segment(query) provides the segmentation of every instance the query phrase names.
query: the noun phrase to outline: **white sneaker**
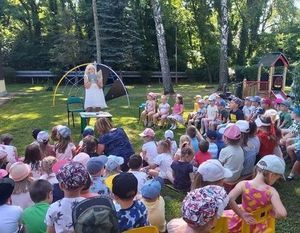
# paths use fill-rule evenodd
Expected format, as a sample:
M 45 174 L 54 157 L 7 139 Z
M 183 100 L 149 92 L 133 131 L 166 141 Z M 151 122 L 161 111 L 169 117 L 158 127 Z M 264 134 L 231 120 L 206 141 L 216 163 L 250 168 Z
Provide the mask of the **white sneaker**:
M 172 129 L 173 130 L 174 130 L 178 127 L 177 126 L 175 123 Z
M 174 126 L 174 124 L 171 124 L 171 127 L 168 129 L 172 130 Z

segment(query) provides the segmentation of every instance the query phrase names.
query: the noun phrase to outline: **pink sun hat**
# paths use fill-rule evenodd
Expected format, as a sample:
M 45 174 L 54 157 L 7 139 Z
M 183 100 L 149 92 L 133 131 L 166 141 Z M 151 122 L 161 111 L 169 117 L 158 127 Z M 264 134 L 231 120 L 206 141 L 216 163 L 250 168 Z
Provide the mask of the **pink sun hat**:
M 90 158 L 90 157 L 87 153 L 81 152 L 77 154 L 73 159 L 73 161 L 81 163 L 83 165 L 84 165 L 85 168 L 87 168 L 87 164 Z
M 52 172 L 56 174 L 57 174 L 60 169 L 61 168 L 66 164 L 70 162 L 69 160 L 63 159 L 64 160 L 60 160 L 55 163 L 52 167 Z
M 154 130 L 150 128 L 146 128 L 143 132 L 139 134 L 139 136 L 144 137 L 154 137 L 155 135 L 155 134 Z
M 17 162 L 13 164 L 12 164 L 9 169 L 9 177 L 15 181 L 16 182 L 17 182 L 21 181 L 25 179 L 30 175 L 31 171 L 31 169 L 29 165 L 22 162 Z
M 234 125 L 231 126 L 226 129 L 225 128 L 224 135 L 224 136 L 228 138 L 228 139 L 237 140 L 241 138 L 241 132 L 238 126 Z

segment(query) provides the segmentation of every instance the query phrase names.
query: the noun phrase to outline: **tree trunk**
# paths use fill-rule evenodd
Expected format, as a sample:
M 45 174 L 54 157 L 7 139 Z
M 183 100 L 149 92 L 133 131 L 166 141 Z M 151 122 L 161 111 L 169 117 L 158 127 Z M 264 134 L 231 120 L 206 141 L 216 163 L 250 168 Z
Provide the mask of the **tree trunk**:
M 97 12 L 97 5 L 96 0 L 92 0 L 93 15 L 94 21 L 95 34 L 96 42 L 96 49 L 97 59 L 97 63 L 101 63 L 101 52 L 100 39 L 99 26 L 99 22 Z
M 170 73 L 170 69 L 167 54 L 164 26 L 163 26 L 161 9 L 159 0 L 151 0 L 152 7 L 155 24 L 157 40 L 161 67 L 162 77 L 164 92 L 166 94 L 173 94 L 174 92 Z
M 228 82 L 228 75 L 229 77 L 228 70 L 228 15 L 227 0 L 221 0 L 221 33 L 220 54 L 219 73 L 219 90 L 224 90 Z

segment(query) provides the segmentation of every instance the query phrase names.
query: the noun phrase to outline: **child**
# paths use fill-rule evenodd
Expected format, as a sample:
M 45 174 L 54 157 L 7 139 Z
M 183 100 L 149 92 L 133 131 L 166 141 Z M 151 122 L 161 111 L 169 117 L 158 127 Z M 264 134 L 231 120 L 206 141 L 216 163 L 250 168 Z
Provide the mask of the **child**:
M 215 98 L 211 97 L 207 100 L 209 100 L 209 105 L 207 107 L 206 117 L 201 119 L 201 132 L 203 135 L 206 131 L 207 133 L 209 122 L 211 121 L 215 121 L 217 119 L 218 113 L 218 108 L 216 104 L 215 103 Z
M 53 146 L 49 144 L 49 134 L 45 131 L 40 131 L 37 136 L 37 141 L 39 144 L 39 145 L 41 152 L 41 157 L 43 158 L 49 156 L 55 156 L 54 146 L 53 148 Z
M 196 154 L 199 150 L 199 141 L 200 143 L 201 139 L 203 139 L 199 132 L 198 131 L 195 126 L 189 126 L 186 130 L 186 135 L 188 135 L 189 136 L 191 140 L 191 144 L 194 151 Z
M 228 111 L 226 109 L 226 102 L 222 99 L 217 103 L 218 111 L 218 116 L 216 122 L 218 124 L 223 124 L 227 123 L 229 115 Z
M 0 150 L 0 169 L 4 169 L 5 170 L 8 163 L 7 160 L 7 152 L 1 149 Z
M 201 122 L 202 118 L 205 118 L 207 110 L 206 112 L 206 109 L 205 102 L 202 98 L 202 100 L 199 100 L 199 109 L 195 115 L 195 117 L 189 121 L 189 125 L 194 124 L 197 129 L 200 129 L 201 127 Z
M 123 172 L 113 178 L 112 184 L 112 191 L 114 195 L 114 198 L 119 205 L 120 205 L 121 209 L 117 210 L 117 215 L 119 223 L 119 229 L 121 233 L 128 230 L 134 228 L 142 227 L 148 225 L 147 216 L 147 210 L 145 206 L 142 202 L 137 200 L 135 202 L 134 199 L 137 193 L 137 188 L 138 182 L 135 176 L 131 173 L 125 173 Z
M 239 108 L 242 102 L 239 98 L 236 97 L 232 99 L 229 106 L 230 108 L 229 117 L 229 121 L 232 123 L 234 123 L 239 120 L 244 120 L 244 116 L 243 111 Z
M 286 101 L 286 100 L 280 103 L 280 111 L 281 111 L 279 116 L 280 118 L 280 125 L 279 127 L 280 129 L 285 128 L 285 129 L 289 128 L 292 124 L 292 120 L 291 116 L 289 112 L 290 105 L 289 101 Z
M 178 149 L 178 147 L 176 141 L 174 139 L 174 134 L 172 130 L 166 130 L 164 134 L 165 140 L 169 140 L 171 143 L 171 153 L 173 157 Z
M 19 206 L 11 205 L 11 196 L 13 192 L 14 188 L 14 184 L 15 185 L 13 180 L 9 178 L 2 178 L 4 179 L 0 179 L 0 217 L 1 215 L 0 222 L 1 229 L 0 231 L 4 233 L 13 233 L 18 232 L 22 213 L 22 209 Z
M 173 158 L 175 160 L 179 160 L 181 155 L 181 150 L 184 146 L 188 145 L 191 146 L 191 140 L 189 136 L 187 135 L 182 135 L 179 140 L 179 147 L 175 154 Z
M 147 100 L 145 104 L 145 108 L 143 112 L 142 111 L 141 116 L 140 118 L 144 123 L 145 128 L 146 126 L 151 127 L 152 125 L 152 116 L 155 114 L 156 108 L 155 94 L 151 92 L 147 94 Z
M 19 206 L 23 209 L 33 205 L 33 203 L 30 197 L 29 192 L 29 187 L 33 180 L 32 181 L 31 174 L 31 170 L 29 165 L 22 162 L 17 162 L 13 164 L 12 164 L 10 168 L 9 169 L 9 177 L 14 180 L 15 184 L 14 190 L 12 196 L 11 195 L 12 204 Z
M 18 161 L 18 155 L 17 148 L 15 146 L 11 145 L 12 139 L 13 141 L 13 136 L 10 134 L 4 134 L 2 135 L 1 136 L 0 149 L 6 152 L 7 154 L 7 162 L 9 162 L 11 164 L 16 163 L 14 162 Z
M 98 197 L 99 195 L 98 193 L 92 192 L 90 190 L 92 183 L 91 177 L 89 176 L 87 176 L 87 180 L 86 178 L 85 183 L 81 190 L 80 195 L 82 197 L 87 198 L 91 198 Z
M 45 222 L 47 225 L 47 232 L 54 232 L 59 233 L 70 232 L 74 232 L 73 224 L 72 219 L 72 208 L 85 198 L 80 197 L 80 193 L 85 183 L 88 176 L 88 172 L 83 165 L 77 162 L 70 162 L 66 164 L 58 171 L 57 176 L 59 183 L 60 188 L 64 191 L 64 198 L 50 205 L 45 218 Z
M 51 156 L 48 156 L 44 158 L 41 163 L 41 170 L 43 175 L 39 179 L 46 180 L 52 185 L 57 184 L 58 182 L 58 181 L 55 174 L 52 170 L 53 165 L 57 162 L 57 159 L 55 157 Z
M 141 189 L 144 184 L 146 183 L 147 179 L 147 175 L 145 172 L 141 171 L 141 169 L 143 165 L 143 160 L 141 156 L 137 155 L 132 155 L 129 159 L 128 165 L 130 169 L 129 172 L 133 174 L 136 178 L 138 181 L 138 193 L 141 193 Z
M 113 178 L 121 172 L 121 168 L 120 166 L 124 164 L 124 159 L 121 157 L 113 155 L 110 155 L 106 158 L 108 159 L 106 163 L 106 175 L 105 182 L 106 186 L 110 189 L 110 192 L 112 189 L 112 182 Z
M 260 106 L 261 98 L 258 96 L 254 96 L 250 98 L 251 102 L 251 106 L 252 112 L 250 121 L 251 120 L 253 121 L 256 120 L 257 116 L 261 115 L 263 113 L 263 109 Z
M 37 138 L 38 133 L 42 131 L 40 128 L 36 128 L 32 130 L 32 136 L 34 140 L 32 143 L 37 143 L 38 145 Z
M 93 138 L 94 134 L 94 127 L 90 126 L 86 126 L 83 131 L 82 134 L 82 139 L 78 144 L 77 148 L 76 149 L 76 154 L 80 152 L 85 152 L 83 148 L 83 140 L 88 137 L 92 136 Z M 98 142 L 97 143 L 98 145 Z
M 195 166 L 197 166 L 197 167 L 201 164 L 207 160 L 212 158 L 212 157 L 211 153 L 208 152 L 209 146 L 209 142 L 205 140 L 202 140 L 199 144 L 199 150 L 195 155 L 195 159 L 194 157 L 195 162 Z
M 243 109 L 242 109 L 244 116 L 245 120 L 249 120 L 248 121 L 251 119 L 252 115 L 251 101 L 251 97 L 246 97 L 244 103 Z
M 232 171 L 233 175 L 232 177 L 225 180 L 225 182 L 234 182 L 239 179 L 243 168 L 244 158 L 244 153 L 240 145 L 239 146 L 241 135 L 240 129 L 235 125 L 233 125 L 225 129 L 224 135 L 224 139 L 227 146 L 221 150 L 219 157 L 219 160 L 225 168 L 227 168 Z
M 161 98 L 161 104 L 159 104 L 158 111 L 153 116 L 153 124 L 155 125 L 157 122 L 159 118 L 160 120 L 160 126 L 164 126 L 164 125 L 169 114 L 170 106 L 167 102 L 167 97 L 164 95 L 162 95 Z
M 184 106 L 183 101 L 183 96 L 182 96 L 178 94 L 176 97 L 176 102 L 173 107 L 173 113 L 166 118 L 171 122 L 171 126 L 170 128 L 171 130 L 175 130 L 177 127 L 177 122 L 183 123 L 184 120 L 183 119 Z
M 229 194 L 230 201 L 229 203 L 232 210 L 225 211 L 225 215 L 229 220 L 228 224 L 230 232 L 241 232 L 242 222 L 242 218 L 248 224 L 250 224 L 250 232 L 265 232 L 268 223 L 255 224 L 255 219 L 251 215 L 252 212 L 260 208 L 263 208 L 271 204 L 273 213 L 276 218 L 284 218 L 287 214 L 286 210 L 281 201 L 278 192 L 272 186 L 278 179 L 284 175 L 285 169 L 285 164 L 282 159 L 275 155 L 267 155 L 258 162 L 256 169 L 257 173 L 254 179 L 247 181 L 240 181 Z M 237 206 L 236 200 L 242 194 L 242 207 Z
M 220 218 L 222 215 L 224 210 L 228 203 L 228 197 L 226 192 L 223 187 L 218 186 L 214 185 L 210 185 L 202 188 L 196 189 L 188 193 L 184 199 L 182 203 L 182 218 L 178 219 L 174 219 L 170 221 L 167 225 L 167 229 L 168 233 L 190 233 L 211 232 L 214 227 L 216 223 L 216 219 Z
M 55 143 L 59 141 L 58 134 L 58 130 L 61 126 L 62 128 L 62 125 L 56 125 L 58 126 L 54 126 L 51 130 L 51 134 L 50 137 L 53 143 Z
M 55 147 L 56 158 L 59 160 L 66 159 L 71 160 L 75 154 L 76 149 L 75 145 L 71 142 L 71 131 L 68 127 L 64 126 L 62 126 L 58 128 L 58 139 L 59 139 Z
M 271 108 L 272 102 L 269 98 L 263 98 L 261 102 L 261 106 L 263 110 L 263 113 Z
M 173 161 L 171 165 L 172 171 L 173 171 L 174 183 L 174 188 L 184 192 L 188 192 L 190 190 L 191 186 L 191 178 L 193 170 L 193 165 L 189 162 L 191 162 L 194 156 L 194 152 L 191 147 L 186 147 L 182 148 L 181 152 L 181 156 L 179 161 Z
M 199 109 L 199 102 L 201 99 L 202 98 L 201 95 L 196 95 L 194 98 L 195 101 L 194 102 L 193 107 L 194 105 L 193 111 L 189 113 L 187 120 L 185 124 L 185 125 L 189 125 L 187 124 L 191 121 L 190 120 L 194 119 L 194 118 L 197 113 Z
M 90 158 L 87 164 L 87 169 L 91 177 L 92 185 L 91 183 L 90 189 L 89 189 L 91 193 L 105 194 L 105 195 L 109 194 L 109 190 L 104 181 L 105 165 L 108 160 L 109 159 L 105 156 L 101 156 L 97 157 L 94 157 Z
M 208 151 L 211 155 L 213 160 L 214 159 L 218 159 L 218 156 L 219 152 L 217 144 L 214 142 L 216 141 L 218 136 L 216 131 L 210 130 L 208 130 L 206 134 L 206 139 L 209 143 L 209 146 Z
M 192 190 L 209 185 L 214 185 L 223 186 L 224 180 L 225 179 L 231 178 L 233 174 L 229 169 L 223 167 L 223 165 L 218 160 L 214 159 L 209 159 L 202 163 L 198 168 L 196 173 L 195 173 L 191 188 Z
M 31 168 L 32 177 L 35 179 L 37 179 L 42 175 L 41 168 L 41 162 L 42 156 L 40 148 L 38 144 L 34 143 L 32 143 L 27 146 L 25 150 L 24 163 L 28 164 Z
M 97 151 L 98 141 L 95 137 L 91 135 L 87 135 L 87 136 L 83 138 L 82 149 L 81 147 L 81 152 L 85 152 L 86 153 L 91 157 L 97 157 L 98 155 L 96 151 Z
M 153 164 L 149 164 L 149 169 L 150 167 L 149 174 L 152 176 L 158 176 L 164 179 L 168 179 L 171 183 L 173 183 L 173 179 L 171 165 L 173 161 L 172 158 L 170 151 L 171 143 L 167 140 L 162 140 L 158 143 L 157 150 L 158 154 L 156 158 L 154 159 Z
M 142 157 L 148 164 L 153 163 L 153 162 L 157 155 L 157 145 L 155 141 L 154 140 L 155 136 L 155 132 L 150 128 L 146 128 L 143 132 L 138 135 L 143 138 L 144 142 L 144 143 L 142 147 L 142 151 L 141 155 Z
M 87 168 L 87 164 L 90 158 L 90 156 L 88 154 L 84 152 L 81 152 L 74 156 L 73 160 L 72 158 L 72 161 L 79 162 L 83 165 L 84 165 L 85 168 Z
M 165 202 L 163 198 L 160 194 L 162 188 L 162 184 L 157 180 L 153 179 L 148 181 L 142 186 L 141 192 L 142 196 L 142 201 L 146 207 L 148 212 L 148 220 L 150 224 L 150 225 L 155 226 L 158 228 L 159 232 L 165 232 L 166 230 L 165 209 Z
M 50 204 L 51 204 L 53 199 L 52 192 L 52 186 L 48 181 L 44 180 L 36 180 L 30 185 L 29 190 L 30 196 L 32 200 L 35 204 L 31 207 L 26 208 L 23 213 L 22 218 L 22 222 L 25 228 L 26 233 L 46 232 L 47 228 L 47 227 L 44 221 L 47 212 Z

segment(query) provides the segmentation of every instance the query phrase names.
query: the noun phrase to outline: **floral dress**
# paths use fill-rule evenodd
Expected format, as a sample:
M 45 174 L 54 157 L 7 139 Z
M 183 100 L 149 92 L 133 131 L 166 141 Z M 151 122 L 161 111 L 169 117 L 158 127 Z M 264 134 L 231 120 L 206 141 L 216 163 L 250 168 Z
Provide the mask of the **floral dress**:
M 268 186 L 268 184 L 264 190 L 259 190 L 253 187 L 250 183 L 251 182 L 246 182 L 244 191 L 242 195 L 242 203 L 241 208 L 248 212 L 252 212 L 260 208 L 262 208 L 270 204 L 271 200 L 271 191 L 270 186 Z M 242 219 L 238 216 L 235 214 L 233 210 L 227 210 L 224 212 L 224 216 L 228 218 L 228 224 L 229 232 L 234 233 L 236 233 L 241 232 L 242 224 Z M 251 225 L 250 230 L 251 233 L 257 233 L 264 232 L 267 227 L 267 223 L 261 223 L 259 224 Z

